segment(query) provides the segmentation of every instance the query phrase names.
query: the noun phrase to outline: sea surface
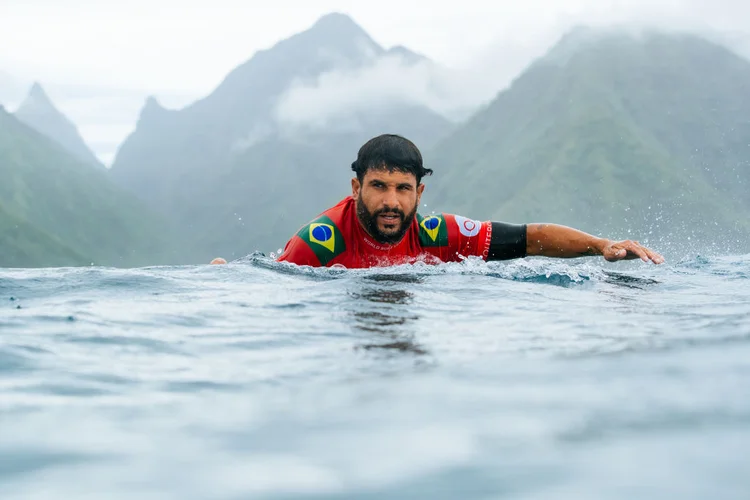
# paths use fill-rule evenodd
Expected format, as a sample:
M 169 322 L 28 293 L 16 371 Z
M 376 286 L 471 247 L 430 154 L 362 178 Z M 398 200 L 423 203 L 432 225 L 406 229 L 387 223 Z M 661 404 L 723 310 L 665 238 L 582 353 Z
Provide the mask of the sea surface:
M 256 254 L 227 265 L 137 268 L 0 269 L 0 499 L 203 499 L 290 498 L 379 499 L 750 499 L 750 256 L 687 257 L 658 266 L 637 262 L 606 263 L 600 259 L 532 259 L 488 264 L 475 261 L 437 266 L 408 266 L 362 271 L 295 268 Z

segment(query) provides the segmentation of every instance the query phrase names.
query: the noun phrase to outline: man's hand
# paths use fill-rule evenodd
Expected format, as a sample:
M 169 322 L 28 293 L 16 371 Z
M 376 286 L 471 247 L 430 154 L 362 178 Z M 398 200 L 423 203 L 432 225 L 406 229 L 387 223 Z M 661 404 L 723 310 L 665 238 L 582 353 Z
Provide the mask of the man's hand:
M 610 241 L 603 247 L 602 252 L 603 257 L 608 261 L 612 262 L 620 260 L 631 260 L 639 258 L 645 262 L 649 262 L 649 260 L 655 264 L 662 264 L 665 260 L 661 255 L 643 246 L 638 241 L 624 240 L 626 241 L 614 242 Z
M 642 246 L 636 241 L 629 240 L 616 242 L 605 238 L 599 238 L 569 227 L 553 224 L 527 224 L 527 255 L 566 258 L 601 255 L 609 262 L 641 258 L 645 263 L 650 261 L 656 264 L 662 264 L 665 260 L 660 254 Z

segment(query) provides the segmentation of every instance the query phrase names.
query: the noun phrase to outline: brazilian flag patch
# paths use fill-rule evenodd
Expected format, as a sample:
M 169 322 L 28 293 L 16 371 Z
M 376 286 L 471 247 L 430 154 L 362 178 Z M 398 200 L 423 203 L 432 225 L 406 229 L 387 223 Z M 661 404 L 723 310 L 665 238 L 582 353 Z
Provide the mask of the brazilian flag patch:
M 330 261 L 343 252 L 346 248 L 344 240 L 340 231 L 328 216 L 322 216 L 301 229 L 297 234 L 300 238 L 304 240 L 313 251 L 318 258 L 322 266 L 326 266 Z
M 419 238 L 420 242 L 423 247 L 440 247 L 448 245 L 448 233 L 445 220 L 442 215 L 434 215 L 423 217 L 418 214 L 419 234 Z

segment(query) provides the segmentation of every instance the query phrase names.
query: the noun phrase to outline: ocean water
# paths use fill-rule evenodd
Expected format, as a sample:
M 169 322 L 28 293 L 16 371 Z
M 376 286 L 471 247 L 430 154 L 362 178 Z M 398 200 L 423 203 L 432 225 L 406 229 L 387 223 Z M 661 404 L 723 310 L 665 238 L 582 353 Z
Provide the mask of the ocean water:
M 487 264 L 478 262 L 356 271 L 316 269 L 302 271 L 255 254 L 225 266 L 132 268 L 0 269 L 0 499 L 243 499 L 247 498 L 612 499 L 750 499 L 750 256 L 692 257 L 658 266 L 635 262 L 608 264 L 600 260 L 527 260 Z

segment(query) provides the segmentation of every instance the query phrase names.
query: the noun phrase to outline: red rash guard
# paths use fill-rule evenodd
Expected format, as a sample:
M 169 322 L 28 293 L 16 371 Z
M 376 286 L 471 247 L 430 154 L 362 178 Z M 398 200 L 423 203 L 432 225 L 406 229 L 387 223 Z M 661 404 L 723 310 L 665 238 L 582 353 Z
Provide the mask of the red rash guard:
M 400 242 L 392 245 L 377 243 L 364 229 L 358 220 L 354 198 L 348 196 L 336 205 L 322 213 L 318 218 L 303 227 L 286 245 L 284 251 L 276 260 L 301 265 L 330 267 L 336 265 L 352 268 L 361 268 L 423 262 L 431 264 L 460 261 L 469 256 L 479 256 L 487 261 L 492 235 L 492 222 L 481 222 L 450 214 L 433 215 L 424 217 L 418 214 Z

